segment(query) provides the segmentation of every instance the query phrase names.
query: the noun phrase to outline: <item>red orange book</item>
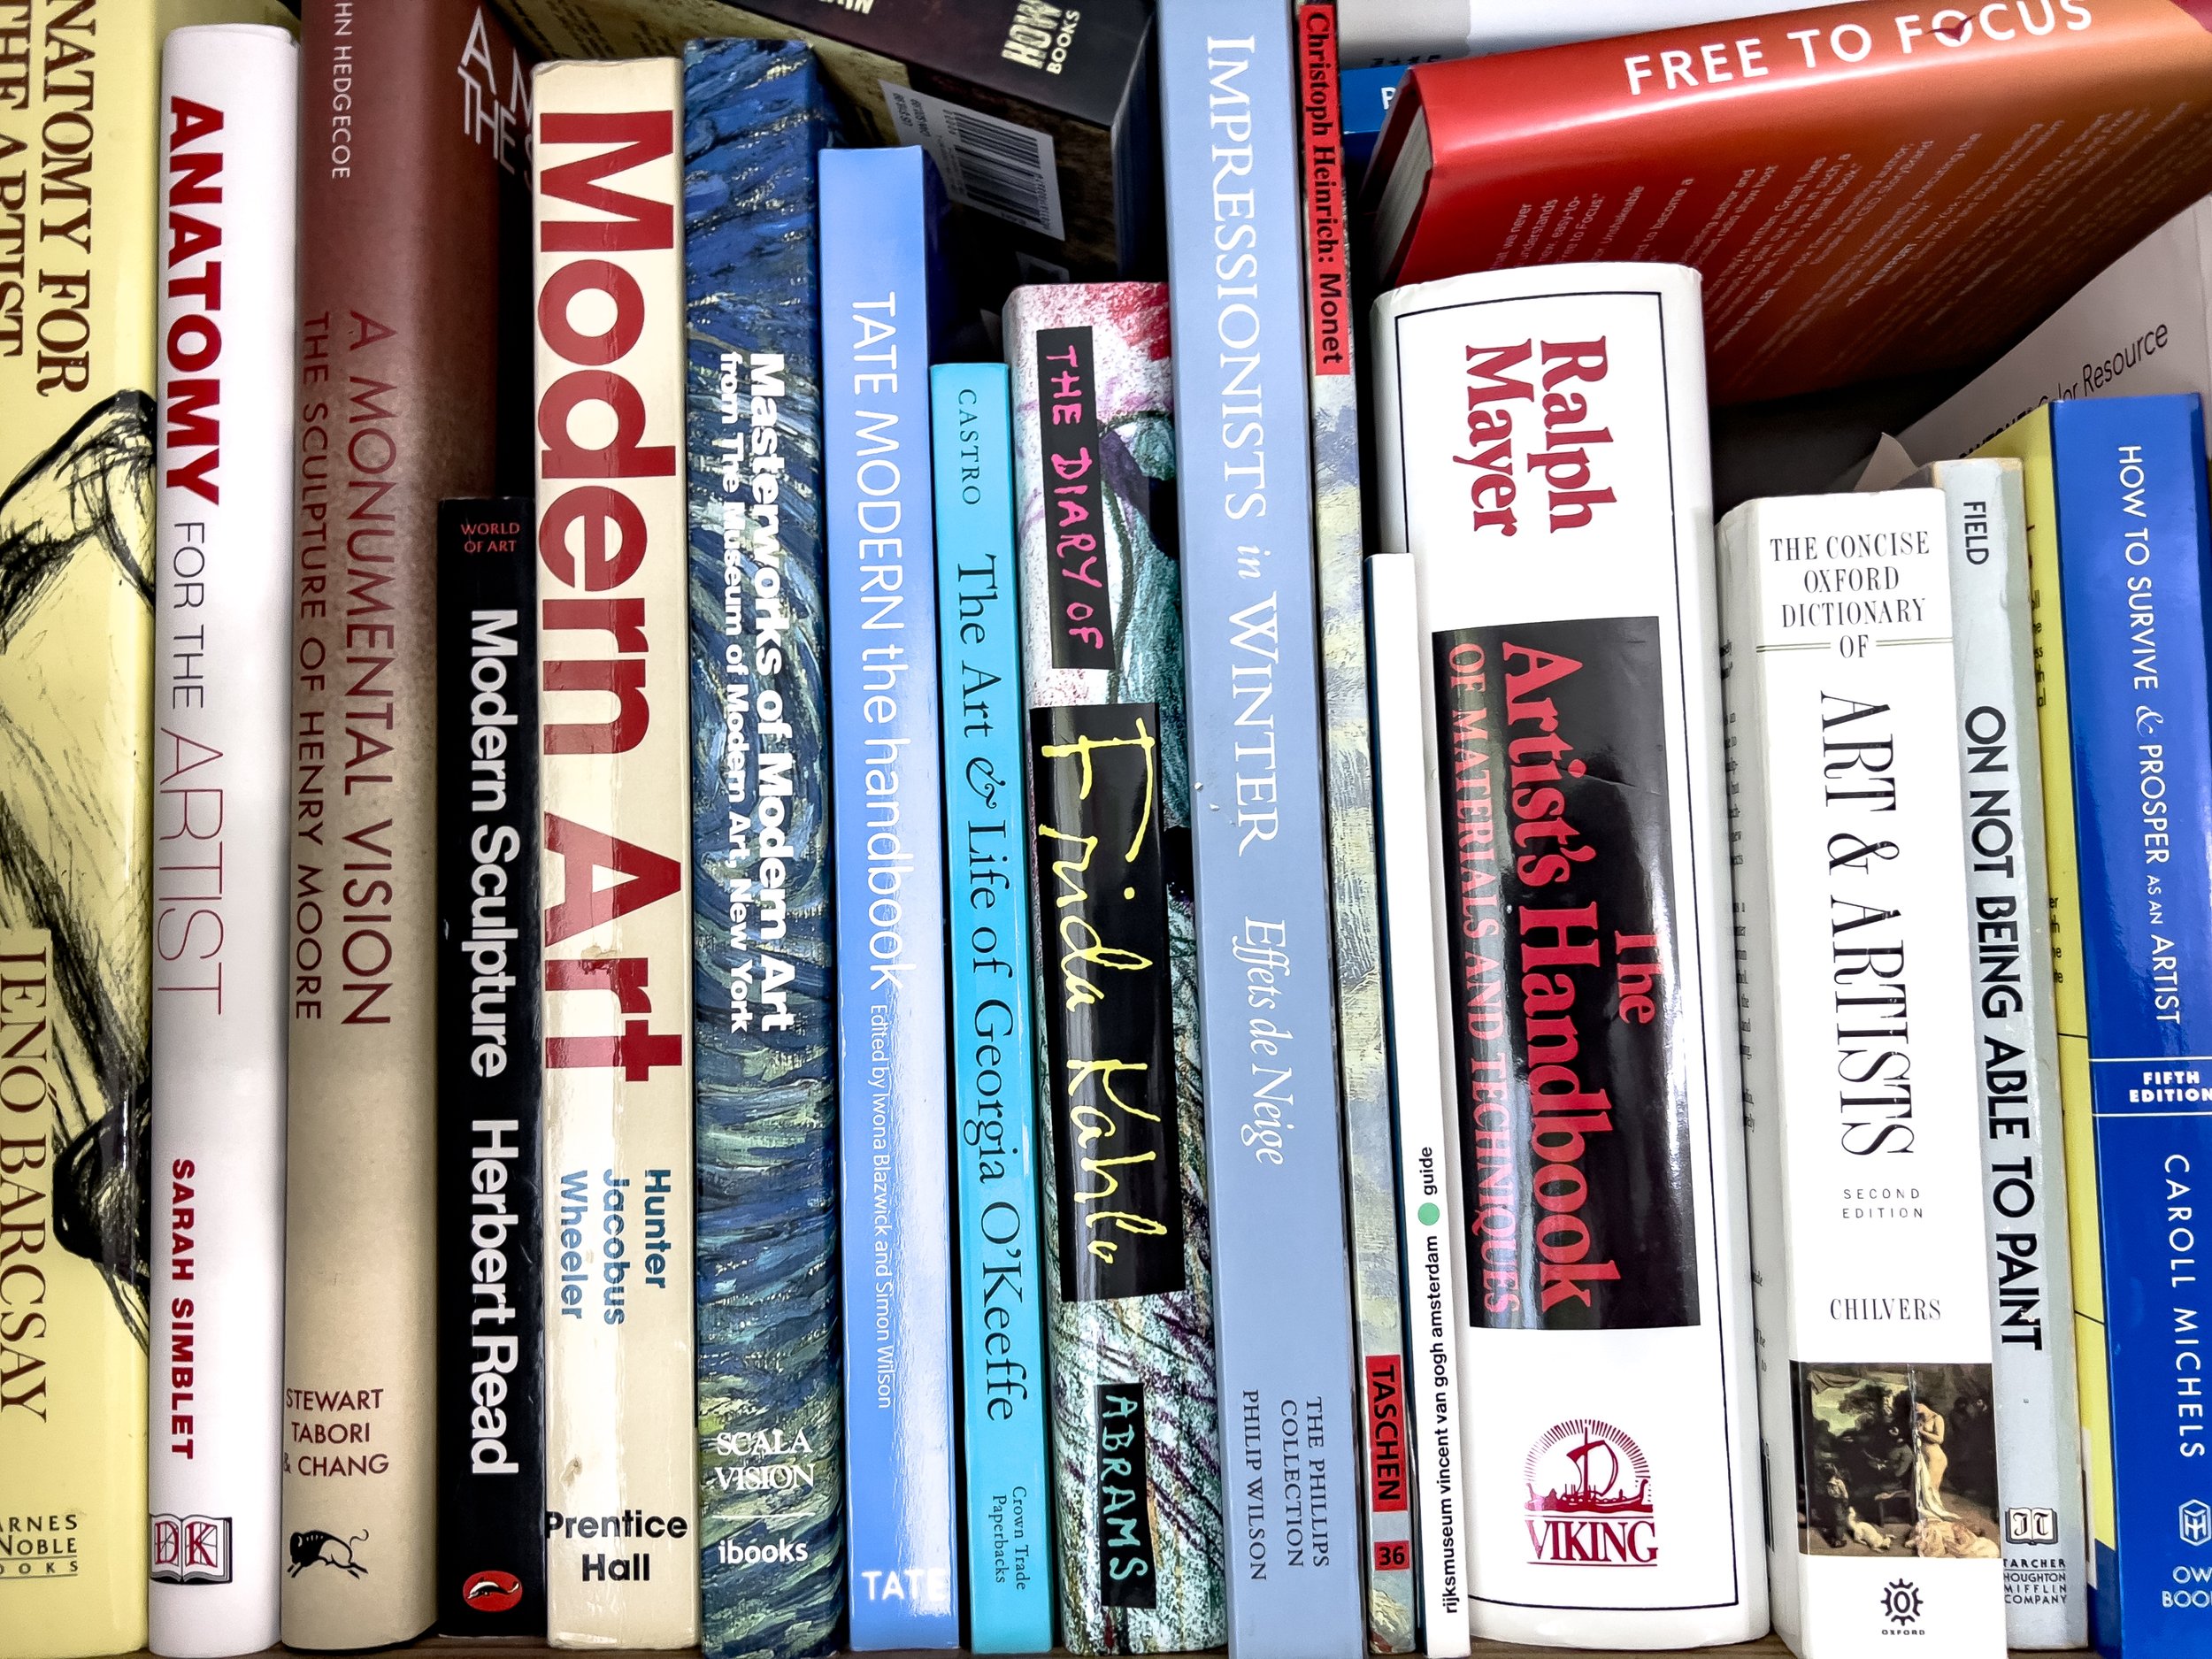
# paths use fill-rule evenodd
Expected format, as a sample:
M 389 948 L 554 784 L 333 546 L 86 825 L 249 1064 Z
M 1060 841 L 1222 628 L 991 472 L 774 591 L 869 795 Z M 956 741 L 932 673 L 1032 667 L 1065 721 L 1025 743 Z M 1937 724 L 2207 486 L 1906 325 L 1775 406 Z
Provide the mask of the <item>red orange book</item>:
M 1703 273 L 1710 388 L 1716 403 L 1762 400 L 1869 378 L 1985 362 L 2133 242 L 2212 187 L 2212 0 L 2005 0 L 1962 9 L 1905 3 L 1827 7 L 1413 68 L 1396 101 L 1369 177 L 1375 248 L 1386 287 L 1510 266 L 1626 259 L 1691 264 Z

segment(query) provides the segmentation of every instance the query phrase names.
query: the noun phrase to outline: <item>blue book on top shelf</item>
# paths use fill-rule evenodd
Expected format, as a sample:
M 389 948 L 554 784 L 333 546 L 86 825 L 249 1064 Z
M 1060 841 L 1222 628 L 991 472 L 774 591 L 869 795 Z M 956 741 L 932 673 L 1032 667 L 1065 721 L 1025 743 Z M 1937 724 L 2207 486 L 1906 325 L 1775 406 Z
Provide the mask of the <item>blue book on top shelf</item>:
M 1039 1653 L 1053 1647 L 1050 1519 L 1034 1118 L 1035 1076 L 1021 684 L 1009 371 L 1002 365 L 938 365 L 932 386 L 945 770 L 956 1153 L 959 1164 L 960 1302 L 970 1646 L 977 1653 Z
M 960 1639 L 956 1495 L 944 882 L 928 370 L 946 294 L 936 271 L 940 191 L 924 151 L 903 148 L 822 151 L 819 161 L 833 834 L 847 1481 L 849 1646 L 855 1649 L 957 1647 Z
M 816 158 L 833 130 L 826 89 L 812 51 L 798 43 L 732 39 L 693 42 L 685 53 L 685 242 L 687 299 L 691 685 L 701 1594 L 702 1644 L 709 1658 L 798 1659 L 832 1648 L 843 1607 L 840 1532 L 842 1422 L 833 1317 L 837 1285 L 827 804 L 820 787 L 826 736 L 819 352 L 815 261 Z
M 2203 423 L 2197 395 L 2061 402 L 2051 408 L 2066 668 L 2070 703 L 2095 1149 L 2095 1170 L 2070 1170 L 2069 1179 L 2095 1179 L 2100 1203 L 2118 1553 L 2097 1549 L 2091 1611 L 2098 1647 L 2117 1659 L 2124 1628 L 2127 1659 L 2202 1655 L 2212 1642 L 2212 1419 L 2205 1416 L 2204 1353 L 2212 1319 L 2212 1279 L 2193 1241 L 2205 1228 L 2212 1155 L 2212 691 L 2208 682 L 2208 600 L 2212 598 Z
M 1191 769 L 1202 1053 L 1206 1097 L 1232 1659 L 1345 1659 L 1364 1649 L 1348 1248 L 1342 1184 L 1322 759 L 1300 198 L 1290 10 L 1242 0 L 1160 0 L 1158 13 Z

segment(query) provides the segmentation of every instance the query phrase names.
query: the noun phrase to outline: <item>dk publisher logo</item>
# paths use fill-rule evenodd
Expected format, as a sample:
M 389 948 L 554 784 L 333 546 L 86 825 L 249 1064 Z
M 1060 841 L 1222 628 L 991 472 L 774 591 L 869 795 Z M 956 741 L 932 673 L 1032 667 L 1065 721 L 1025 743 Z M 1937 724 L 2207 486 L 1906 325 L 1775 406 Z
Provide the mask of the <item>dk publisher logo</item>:
M 232 1519 L 199 1515 L 179 1516 L 157 1514 L 152 1516 L 150 1577 L 153 1582 L 177 1585 L 227 1584 L 232 1581 Z

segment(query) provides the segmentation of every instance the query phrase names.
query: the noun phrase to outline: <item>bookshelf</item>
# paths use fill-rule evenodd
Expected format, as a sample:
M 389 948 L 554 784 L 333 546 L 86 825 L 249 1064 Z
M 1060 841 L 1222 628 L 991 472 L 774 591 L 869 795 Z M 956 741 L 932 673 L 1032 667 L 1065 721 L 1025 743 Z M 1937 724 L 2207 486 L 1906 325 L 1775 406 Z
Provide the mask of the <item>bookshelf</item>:
M 430 1637 L 411 1644 L 380 1651 L 436 1659 L 550 1659 L 578 1650 L 556 1648 L 522 1640 L 493 1638 L 461 1639 Z M 1471 1659 L 1562 1659 L 1562 1655 L 1580 1655 L 1582 1659 L 1642 1659 L 1642 1655 L 1617 1649 L 1541 1647 L 1476 1640 Z M 1790 1659 L 1789 1651 L 1778 1639 L 1769 1636 L 1752 1642 L 1721 1647 L 1673 1650 L 1689 1659 Z M 875 1659 L 943 1659 L 941 1654 L 918 1651 L 880 1654 Z M 627 1650 L 603 1650 L 600 1659 L 632 1659 Z M 118 1659 L 153 1659 L 142 1651 Z M 636 1659 L 665 1659 L 664 1655 L 639 1655 Z M 293 1651 L 280 1647 L 266 1650 L 273 1655 Z M 2012 1659 L 2031 1659 L 2025 1653 L 2016 1653 Z M 1057 1651 L 1048 1659 L 1065 1659 Z

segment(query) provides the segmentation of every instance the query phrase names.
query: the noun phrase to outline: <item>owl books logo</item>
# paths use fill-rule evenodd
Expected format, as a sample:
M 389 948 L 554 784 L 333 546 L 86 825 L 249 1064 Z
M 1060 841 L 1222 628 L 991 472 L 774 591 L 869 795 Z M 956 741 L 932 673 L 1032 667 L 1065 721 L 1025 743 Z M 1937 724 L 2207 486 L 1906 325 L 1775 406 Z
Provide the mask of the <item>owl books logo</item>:
M 1658 1544 L 1648 1462 L 1633 1439 L 1609 1422 L 1583 1418 L 1556 1424 L 1533 1444 L 1525 1462 L 1526 1524 L 1533 1563 L 1647 1569 L 1658 1565 Z
M 223 1585 L 232 1581 L 232 1521 L 229 1517 L 156 1514 L 151 1517 L 150 1578 L 153 1582 L 174 1585 Z

